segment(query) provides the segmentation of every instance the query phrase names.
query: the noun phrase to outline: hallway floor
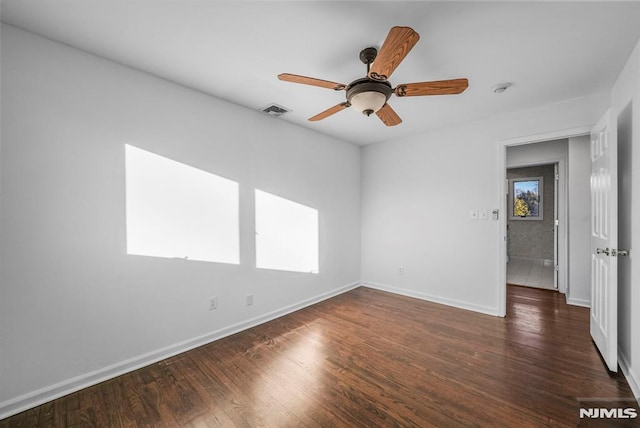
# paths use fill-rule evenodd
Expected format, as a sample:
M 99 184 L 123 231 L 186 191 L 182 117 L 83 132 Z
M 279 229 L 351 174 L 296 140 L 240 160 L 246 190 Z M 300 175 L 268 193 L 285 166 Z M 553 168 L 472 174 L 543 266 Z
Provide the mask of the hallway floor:
M 538 259 L 515 257 L 511 257 L 507 265 L 507 283 L 518 285 L 549 289 L 555 289 L 554 284 L 554 270 L 553 263 L 542 259 Z

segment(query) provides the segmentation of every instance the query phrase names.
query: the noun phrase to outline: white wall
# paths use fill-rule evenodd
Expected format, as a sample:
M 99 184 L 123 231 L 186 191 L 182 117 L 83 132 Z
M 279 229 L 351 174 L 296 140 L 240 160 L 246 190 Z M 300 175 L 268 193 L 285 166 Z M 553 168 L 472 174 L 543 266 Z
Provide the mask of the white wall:
M 566 296 L 568 303 L 589 306 L 591 299 L 590 291 L 591 287 L 590 276 L 591 269 L 590 240 L 591 233 L 590 218 L 591 207 L 590 180 L 591 171 L 590 148 L 590 136 L 573 137 L 568 139 L 568 181 L 569 189 L 568 193 L 569 263 L 569 286 Z
M 359 148 L 191 90 L 10 27 L 2 25 L 2 152 L 0 210 L 0 417 L 102 379 L 257 323 L 357 285 L 360 273 L 360 157 Z M 236 181 L 240 184 L 241 264 L 233 265 L 133 256 L 125 254 L 124 143 L 130 144 Z M 318 209 L 320 220 L 320 275 L 254 269 L 253 188 L 264 190 Z M 218 310 L 208 311 L 209 296 L 218 295 Z M 255 294 L 253 307 L 244 306 L 245 294 Z
M 511 146 L 507 148 L 506 159 L 507 168 L 512 168 L 517 167 L 550 163 L 560 159 L 566 159 L 568 156 L 568 139 L 555 140 L 536 143 Z
M 619 298 L 618 319 L 619 361 L 636 397 L 640 399 L 640 310 L 640 288 L 638 284 L 640 280 L 640 231 L 640 218 L 637 214 L 640 210 L 640 173 L 640 139 L 640 41 L 639 41 L 614 86 L 612 92 L 612 113 L 619 132 L 620 144 L 623 154 L 631 153 L 631 160 L 623 186 L 632 189 L 630 205 L 620 222 L 628 223 L 623 227 L 630 230 L 632 236 L 626 236 L 622 243 L 630 243 L 629 249 L 631 253 L 628 259 L 619 260 L 620 267 L 624 272 L 620 279 L 618 292 Z
M 538 135 L 561 130 L 591 126 L 608 107 L 608 94 L 604 93 L 551 105 L 541 108 L 436 131 L 398 141 L 367 146 L 363 149 L 362 164 L 362 276 L 364 283 L 388 290 L 492 314 L 500 314 L 501 271 L 504 267 L 504 254 L 499 251 L 503 235 L 497 221 L 469 220 L 469 210 L 488 210 L 505 205 L 499 187 L 505 172 L 500 165 L 499 151 L 505 147 L 500 141 Z M 405 268 L 403 275 L 398 272 L 398 266 Z

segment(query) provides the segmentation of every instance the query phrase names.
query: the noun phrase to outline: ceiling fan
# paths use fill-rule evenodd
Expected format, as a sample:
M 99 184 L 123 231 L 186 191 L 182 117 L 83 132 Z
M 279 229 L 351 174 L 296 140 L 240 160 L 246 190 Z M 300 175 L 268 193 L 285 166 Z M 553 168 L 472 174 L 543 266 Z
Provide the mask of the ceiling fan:
M 367 76 L 353 81 L 347 85 L 315 78 L 285 73 L 278 75 L 279 80 L 331 89 L 338 91 L 346 91 L 346 101 L 338 104 L 310 118 L 309 121 L 319 121 L 351 106 L 369 117 L 374 112 L 386 126 L 394 126 L 400 124 L 402 120 L 387 102 L 393 93 L 398 97 L 413 96 L 458 94 L 463 92 L 468 86 L 468 80 L 464 78 L 448 80 L 401 84 L 393 88 L 388 79 L 397 67 L 419 40 L 419 34 L 409 27 L 396 26 L 391 28 L 379 52 L 371 46 L 360 51 L 359 59 L 367 66 Z

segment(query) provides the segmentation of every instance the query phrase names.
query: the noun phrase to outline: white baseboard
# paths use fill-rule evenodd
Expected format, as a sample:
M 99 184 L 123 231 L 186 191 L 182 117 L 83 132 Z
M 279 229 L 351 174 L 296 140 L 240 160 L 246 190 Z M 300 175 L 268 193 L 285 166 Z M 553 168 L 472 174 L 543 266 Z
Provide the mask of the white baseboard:
M 623 373 L 630 387 L 635 398 L 640 406 L 640 380 L 633 370 L 630 366 L 629 362 L 624 353 L 618 348 L 618 362 Z
M 402 295 L 432 302 L 449 306 L 481 313 L 494 316 L 498 316 L 498 309 L 494 307 L 488 307 L 477 305 L 467 302 L 431 295 L 427 293 L 418 292 L 414 291 L 368 281 L 363 281 L 362 286 L 392 293 Z
M 326 293 L 321 294 L 277 310 L 179 343 L 144 354 L 76 377 L 17 397 L 0 403 L 0 420 L 66 395 L 97 384 L 179 354 L 256 326 L 341 294 L 361 286 L 361 282 L 357 281 Z
M 584 299 L 580 299 L 568 297 L 566 297 L 566 303 L 572 305 L 590 308 L 590 300 Z

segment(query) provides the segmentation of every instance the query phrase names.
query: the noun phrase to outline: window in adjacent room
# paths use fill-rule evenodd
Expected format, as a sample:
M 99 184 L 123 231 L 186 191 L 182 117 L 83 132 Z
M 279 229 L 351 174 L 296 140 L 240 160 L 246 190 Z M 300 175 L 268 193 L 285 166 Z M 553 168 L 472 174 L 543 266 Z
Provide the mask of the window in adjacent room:
M 239 208 L 238 183 L 205 171 L 129 145 L 125 145 L 126 165 L 126 208 L 127 254 L 239 264 Z
M 532 178 L 518 178 L 509 180 L 509 194 L 511 202 L 511 220 L 543 220 L 543 201 L 542 197 L 543 187 L 543 177 L 534 177 Z
M 319 273 L 319 239 L 318 210 L 260 190 L 255 190 L 256 253 L 256 266 L 260 268 L 299 272 Z

